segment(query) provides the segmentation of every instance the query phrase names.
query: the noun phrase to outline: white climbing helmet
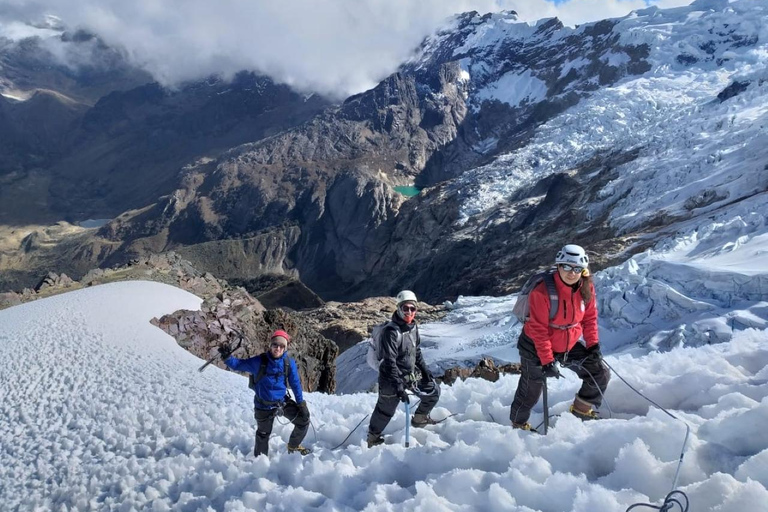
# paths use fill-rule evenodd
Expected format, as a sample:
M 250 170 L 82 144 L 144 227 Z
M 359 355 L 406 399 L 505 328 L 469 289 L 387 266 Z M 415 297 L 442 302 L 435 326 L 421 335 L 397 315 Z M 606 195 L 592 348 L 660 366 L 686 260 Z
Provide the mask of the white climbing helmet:
M 587 268 L 589 264 L 589 258 L 585 251 L 581 246 L 573 244 L 567 244 L 557 252 L 555 264 L 568 264 Z
M 398 306 L 404 302 L 410 301 L 416 303 L 418 302 L 416 295 L 412 291 L 408 290 L 404 290 L 397 294 L 396 300 Z

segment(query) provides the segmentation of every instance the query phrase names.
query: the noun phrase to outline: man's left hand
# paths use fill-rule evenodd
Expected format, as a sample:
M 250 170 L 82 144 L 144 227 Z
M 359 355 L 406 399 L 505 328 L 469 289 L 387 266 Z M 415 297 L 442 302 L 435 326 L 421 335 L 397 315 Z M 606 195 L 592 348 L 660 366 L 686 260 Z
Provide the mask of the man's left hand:
M 591 346 L 592 347 L 587 348 L 587 351 L 590 356 L 598 358 L 602 358 L 601 348 L 599 343 L 596 344 Z

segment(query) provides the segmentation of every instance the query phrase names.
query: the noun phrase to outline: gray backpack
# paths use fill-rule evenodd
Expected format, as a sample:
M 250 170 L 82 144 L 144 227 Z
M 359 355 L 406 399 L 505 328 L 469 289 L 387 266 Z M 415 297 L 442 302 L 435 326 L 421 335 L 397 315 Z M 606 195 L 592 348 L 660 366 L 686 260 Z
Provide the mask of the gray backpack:
M 368 348 L 366 357 L 366 361 L 371 368 L 378 371 L 382 360 L 381 349 L 381 342 L 385 331 L 388 326 L 392 326 L 397 334 L 398 340 L 398 344 L 402 339 L 402 333 L 397 325 L 393 321 L 388 321 L 374 326 L 371 337 L 368 341 Z
M 559 304 L 559 299 L 554 279 L 554 274 L 555 270 L 548 270 L 550 271 L 541 272 L 533 275 L 526 281 L 518 295 L 518 297 L 512 311 L 520 323 L 524 323 L 528 321 L 530 315 L 529 294 L 540 282 L 544 281 L 551 301 L 549 320 L 553 321 L 558 310 Z

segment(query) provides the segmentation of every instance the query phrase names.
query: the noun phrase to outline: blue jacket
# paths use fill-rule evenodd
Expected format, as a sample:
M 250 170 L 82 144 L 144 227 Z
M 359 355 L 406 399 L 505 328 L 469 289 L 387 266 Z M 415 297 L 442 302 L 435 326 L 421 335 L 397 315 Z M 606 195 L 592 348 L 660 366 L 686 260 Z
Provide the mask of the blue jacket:
M 284 400 L 288 390 L 285 385 L 284 369 L 285 367 L 284 358 L 288 357 L 286 353 L 276 359 L 267 351 L 267 368 L 263 377 L 256 385 L 254 403 L 255 408 L 264 410 L 273 409 L 271 406 L 261 403 L 259 399 L 266 402 L 275 402 Z M 226 365 L 233 370 L 250 373 L 258 377 L 262 362 L 261 355 L 246 359 L 241 359 L 231 356 L 225 361 Z M 288 358 L 290 371 L 287 380 L 294 393 L 296 402 L 301 404 L 304 400 L 301 384 L 295 362 L 292 358 Z

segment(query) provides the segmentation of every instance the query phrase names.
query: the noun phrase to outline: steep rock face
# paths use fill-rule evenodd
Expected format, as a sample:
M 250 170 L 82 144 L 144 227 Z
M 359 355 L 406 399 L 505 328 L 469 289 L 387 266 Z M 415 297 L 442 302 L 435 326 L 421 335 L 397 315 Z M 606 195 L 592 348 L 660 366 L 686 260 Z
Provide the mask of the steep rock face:
M 620 235 L 608 225 L 605 218 L 588 218 L 588 207 L 596 202 L 602 186 L 616 174 L 616 168 L 638 156 L 635 151 L 604 156 L 587 162 L 575 172 L 555 174 L 520 190 L 501 205 L 475 216 L 463 225 L 456 224 L 462 199 L 461 190 L 446 185 L 407 203 L 401 210 L 393 238 L 408 239 L 412 243 L 389 246 L 372 271 L 366 287 L 410 288 L 429 302 L 437 302 L 460 295 L 507 294 L 515 292 L 532 269 L 550 267 L 554 257 L 553 249 L 562 245 L 564 240 L 577 239 L 591 250 L 591 268 L 596 270 L 622 259 L 622 250 L 636 234 Z M 633 249 L 640 250 L 645 246 L 639 243 Z M 365 293 L 363 287 L 355 293 Z
M 72 218 L 110 218 L 128 209 L 144 206 L 173 191 L 178 185 L 178 170 L 191 161 L 204 157 L 214 157 L 231 147 L 264 138 L 296 125 L 315 115 L 330 103 L 316 95 L 306 99 L 284 85 L 275 84 L 268 78 L 250 73 L 240 73 L 230 83 L 215 79 L 189 84 L 176 91 L 170 91 L 154 83 L 124 92 L 117 92 L 107 95 L 85 114 L 77 132 L 72 137 L 72 151 L 50 170 L 57 179 L 51 190 L 53 207 Z
M 462 89 L 456 84 L 457 65 L 447 64 L 439 70 L 435 91 L 415 82 L 415 77 L 395 74 L 373 90 L 350 99 L 300 127 L 258 143 L 244 145 L 213 161 L 203 161 L 184 170 L 180 188 L 154 205 L 125 214 L 101 229 L 98 235 L 121 246 L 108 257 L 104 264 L 120 263 L 146 252 L 180 247 L 185 256 L 207 270 L 215 270 L 226 278 L 248 279 L 260 274 L 299 273 L 303 282 L 323 296 L 343 295 L 345 287 L 357 286 L 376 261 L 390 235 L 380 227 L 390 221 L 403 199 L 390 185 L 411 183 L 429 155 L 453 136 L 466 110 Z

